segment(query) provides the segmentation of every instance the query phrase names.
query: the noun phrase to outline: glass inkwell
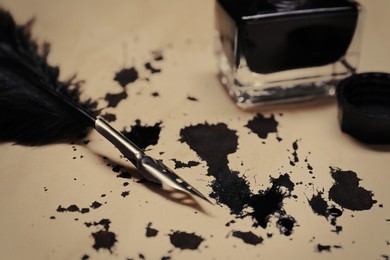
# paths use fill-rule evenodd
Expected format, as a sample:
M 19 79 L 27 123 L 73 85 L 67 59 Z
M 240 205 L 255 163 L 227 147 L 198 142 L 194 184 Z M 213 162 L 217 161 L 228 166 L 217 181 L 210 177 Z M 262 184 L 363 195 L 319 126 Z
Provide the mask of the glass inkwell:
M 260 106 L 298 101 L 331 96 L 335 96 L 335 87 L 339 81 L 355 73 L 359 59 L 359 49 L 362 7 L 354 0 L 216 0 L 216 27 L 218 36 L 216 41 L 220 80 L 238 106 L 244 109 L 252 109 Z

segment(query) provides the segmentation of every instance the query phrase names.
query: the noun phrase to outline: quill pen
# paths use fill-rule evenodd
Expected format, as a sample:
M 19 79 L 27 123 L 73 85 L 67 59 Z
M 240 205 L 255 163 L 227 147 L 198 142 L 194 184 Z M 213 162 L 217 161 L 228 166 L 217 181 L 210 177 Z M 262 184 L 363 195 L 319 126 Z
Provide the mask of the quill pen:
M 58 81 L 59 71 L 58 67 L 51 66 L 46 62 L 49 51 L 49 44 L 44 44 L 41 52 L 39 54 L 37 44 L 31 40 L 30 30 L 32 25 L 32 21 L 23 26 L 17 25 L 9 12 L 0 10 L 0 141 L 13 141 L 20 144 L 43 144 L 52 142 L 61 138 L 74 136 L 88 127 L 92 127 L 115 146 L 124 156 L 130 160 L 145 178 L 153 182 L 165 184 L 179 190 L 184 191 L 208 201 L 206 197 L 167 167 L 160 161 L 156 160 L 151 157 L 102 119 L 97 116 L 98 112 L 96 109 L 97 103 L 90 100 L 80 102 L 80 85 L 72 79 L 66 82 Z

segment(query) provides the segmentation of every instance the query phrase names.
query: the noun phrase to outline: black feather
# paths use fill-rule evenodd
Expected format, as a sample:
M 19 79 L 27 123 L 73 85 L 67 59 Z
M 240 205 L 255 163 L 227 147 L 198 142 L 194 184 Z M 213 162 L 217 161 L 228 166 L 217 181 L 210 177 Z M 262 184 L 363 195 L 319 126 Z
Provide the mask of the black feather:
M 50 48 L 48 44 L 44 44 L 39 52 L 38 46 L 31 38 L 30 30 L 33 20 L 22 26 L 17 25 L 10 13 L 4 10 L 0 10 L 0 141 L 11 141 L 21 144 L 44 144 L 77 136 L 91 126 L 91 120 L 57 96 L 62 96 L 79 106 L 89 113 L 94 116 L 98 113 L 96 109 L 97 103 L 90 100 L 80 101 L 80 82 L 75 82 L 74 77 L 65 82 L 59 81 L 59 68 L 48 64 L 47 59 Z

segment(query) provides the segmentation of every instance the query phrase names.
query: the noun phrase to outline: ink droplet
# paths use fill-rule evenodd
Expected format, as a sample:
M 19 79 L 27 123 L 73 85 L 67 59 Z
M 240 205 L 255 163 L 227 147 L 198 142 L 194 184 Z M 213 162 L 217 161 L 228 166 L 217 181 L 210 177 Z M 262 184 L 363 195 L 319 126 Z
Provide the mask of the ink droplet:
M 118 82 L 122 87 L 124 87 L 129 84 L 135 82 L 138 78 L 138 74 L 137 70 L 133 67 L 129 68 L 124 68 L 115 74 L 114 80 Z
M 169 234 L 171 244 L 180 249 L 183 250 L 187 249 L 192 250 L 198 249 L 199 245 L 205 240 L 200 236 L 199 236 L 194 233 L 190 233 L 178 231 L 172 232 L 174 233 Z
M 105 230 L 100 230 L 100 231 L 92 233 L 92 235 L 95 241 L 93 248 L 98 251 L 100 249 L 106 249 L 110 251 L 111 254 L 112 252 L 112 248 L 117 241 L 116 239 L 116 235 L 112 232 Z
M 251 232 L 245 232 L 237 231 L 233 231 L 232 234 L 233 236 L 241 239 L 247 244 L 255 245 L 260 244 L 263 242 L 263 238 L 260 236 L 258 236 Z
M 112 122 L 116 121 L 116 115 L 114 114 L 108 113 L 106 113 L 102 115 L 102 118 L 106 120 L 108 122 Z

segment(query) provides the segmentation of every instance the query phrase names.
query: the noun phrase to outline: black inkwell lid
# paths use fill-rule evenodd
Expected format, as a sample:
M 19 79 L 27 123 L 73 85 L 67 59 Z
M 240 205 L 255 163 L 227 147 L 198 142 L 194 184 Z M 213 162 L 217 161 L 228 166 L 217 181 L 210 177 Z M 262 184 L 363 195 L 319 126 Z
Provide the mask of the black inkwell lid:
M 390 74 L 371 72 L 367 73 L 356 74 L 340 82 L 337 88 L 337 96 L 339 104 L 339 118 L 341 130 L 346 133 L 365 143 L 372 144 L 390 144 Z

